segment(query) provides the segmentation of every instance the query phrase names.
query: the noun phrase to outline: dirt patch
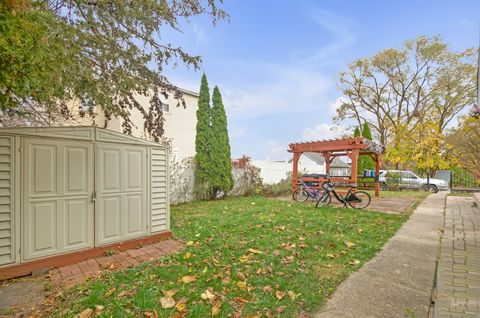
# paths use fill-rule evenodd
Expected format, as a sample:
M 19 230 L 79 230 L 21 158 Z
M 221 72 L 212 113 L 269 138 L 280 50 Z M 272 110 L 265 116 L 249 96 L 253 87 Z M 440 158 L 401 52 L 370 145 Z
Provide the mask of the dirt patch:
M 33 309 L 43 303 L 46 295 L 45 284 L 46 281 L 44 277 L 40 277 L 34 278 L 30 277 L 28 278 L 18 279 L 2 282 L 0 285 L 0 317 L 19 317 L 28 316 Z

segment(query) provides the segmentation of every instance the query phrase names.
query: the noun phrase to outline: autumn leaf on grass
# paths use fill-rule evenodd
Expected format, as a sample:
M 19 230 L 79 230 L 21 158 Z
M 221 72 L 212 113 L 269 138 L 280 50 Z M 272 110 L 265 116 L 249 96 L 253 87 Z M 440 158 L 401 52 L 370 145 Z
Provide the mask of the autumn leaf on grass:
M 263 290 L 263 292 L 267 293 L 271 293 L 273 290 L 271 286 L 269 285 L 265 286 L 264 286 L 262 290 Z
M 220 312 L 220 311 L 222 304 L 221 302 L 218 302 L 214 304 L 211 311 L 211 315 L 213 316 L 217 316 Z
M 79 314 L 76 315 L 75 318 L 88 318 L 93 314 L 93 310 L 89 308 L 86 309 Z
M 107 298 L 111 296 L 116 290 L 116 288 L 114 287 L 112 288 L 106 292 L 104 296 Z
M 160 299 L 160 303 L 163 309 L 167 309 L 172 308 L 174 307 L 176 303 L 174 299 L 171 297 L 164 297 Z
M 263 252 L 252 248 L 249 248 L 248 251 L 249 253 L 258 254 L 263 254 Z
M 178 289 L 171 289 L 167 291 L 163 291 L 163 294 L 167 297 L 173 297 L 178 291 Z
M 335 255 L 330 253 L 326 254 L 326 256 L 333 259 L 334 257 L 335 259 Z
M 188 259 L 193 255 L 189 252 L 188 252 L 184 254 L 183 259 Z
M 242 272 L 238 271 L 236 274 L 237 278 L 242 281 L 243 281 L 247 278 L 246 277 Z
M 247 287 L 247 283 L 243 281 L 238 281 L 236 284 L 236 286 L 240 289 L 246 289 Z
M 212 290 L 208 289 L 206 289 L 204 293 L 201 294 L 201 298 L 205 300 L 211 300 L 215 298 L 215 295 Z
M 357 265 L 361 262 L 360 261 L 355 259 L 355 260 L 349 262 L 350 265 L 355 266 L 353 265 Z
M 296 299 L 298 295 L 294 293 L 294 292 L 290 290 L 289 292 L 288 290 L 288 294 L 291 299 L 294 300 Z
M 239 257 L 240 262 L 247 262 L 249 259 L 250 258 L 246 255 L 243 255 Z
M 104 308 L 104 306 L 102 305 L 96 305 L 95 308 L 95 315 L 98 316 L 101 314 Z
M 281 306 L 275 309 L 276 312 L 281 313 L 288 307 L 284 305 L 285 306 Z
M 286 293 L 281 291 L 277 290 L 275 293 L 276 298 L 279 300 L 283 299 L 285 297 Z
M 158 315 L 156 311 L 157 310 L 153 310 L 153 312 L 148 311 L 143 313 L 143 314 L 145 317 L 154 318 L 158 318 Z
M 186 284 L 190 283 L 194 281 L 196 281 L 196 276 L 192 275 L 187 275 L 182 277 L 181 281 Z
M 344 240 L 343 243 L 348 247 L 354 246 L 355 244 L 351 242 Z
M 189 246 L 191 246 L 195 243 L 193 241 L 189 241 L 189 243 L 188 241 L 186 245 Z
M 175 306 L 175 309 L 180 312 L 184 311 L 186 308 L 186 304 L 188 300 L 186 297 L 183 297 L 179 300 L 178 300 Z

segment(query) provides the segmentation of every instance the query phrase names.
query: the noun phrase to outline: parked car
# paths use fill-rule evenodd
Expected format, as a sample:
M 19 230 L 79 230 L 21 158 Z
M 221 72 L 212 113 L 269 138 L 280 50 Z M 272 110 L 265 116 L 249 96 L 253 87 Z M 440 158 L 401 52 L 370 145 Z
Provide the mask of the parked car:
M 381 170 L 380 173 L 379 180 L 383 189 L 392 189 L 396 188 L 401 189 L 421 189 L 432 192 L 436 193 L 440 190 L 448 190 L 448 183 L 444 180 L 432 178 L 422 178 L 410 171 L 392 170 Z

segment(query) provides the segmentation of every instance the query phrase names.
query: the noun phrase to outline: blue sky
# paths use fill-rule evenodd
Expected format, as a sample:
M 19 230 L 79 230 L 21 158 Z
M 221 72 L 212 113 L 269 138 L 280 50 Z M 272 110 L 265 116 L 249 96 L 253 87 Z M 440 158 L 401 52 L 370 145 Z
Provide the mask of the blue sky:
M 261 1 L 245 0 L 225 0 L 223 7 L 230 15 L 230 21 L 221 21 L 215 28 L 206 17 L 195 18 L 184 24 L 183 33 L 168 33 L 162 38 L 182 47 L 189 53 L 203 56 L 202 70 L 197 72 L 181 67 L 167 70 L 167 74 L 174 84 L 198 91 L 201 74 L 205 70 L 211 89 L 217 84 L 222 94 L 228 118 L 229 132 L 233 159 L 245 154 L 255 159 L 283 160 L 291 157 L 286 151 L 290 142 L 334 137 L 342 133 L 341 129 L 332 131 L 332 118 L 341 93 L 337 88 L 338 73 L 355 59 L 372 55 L 381 50 L 390 47 L 400 47 L 404 40 L 413 38 L 418 35 L 442 35 L 455 51 L 479 45 L 480 0 L 436 1 L 309 1 L 265 0 Z

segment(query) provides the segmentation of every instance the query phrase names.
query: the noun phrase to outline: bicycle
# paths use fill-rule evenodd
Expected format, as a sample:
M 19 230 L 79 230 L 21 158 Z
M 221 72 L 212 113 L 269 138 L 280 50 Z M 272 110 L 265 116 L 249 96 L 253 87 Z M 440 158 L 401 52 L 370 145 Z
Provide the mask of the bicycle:
M 303 180 L 299 180 L 298 183 L 300 187 L 294 191 L 293 196 L 293 198 L 296 202 L 303 203 L 311 197 L 313 200 L 317 200 L 323 192 L 319 191 L 318 187 L 311 187 L 306 184 Z
M 343 203 L 343 207 L 349 206 L 356 209 L 361 209 L 365 208 L 369 205 L 371 201 L 371 197 L 367 192 L 361 191 L 353 191 L 353 189 L 357 188 L 357 184 L 351 184 L 348 192 L 344 197 L 336 192 L 333 184 L 329 175 L 326 175 L 327 181 L 322 184 L 322 187 L 325 191 L 322 196 L 319 197 L 316 204 L 317 208 L 330 204 L 331 200 L 331 192 L 339 202 Z

